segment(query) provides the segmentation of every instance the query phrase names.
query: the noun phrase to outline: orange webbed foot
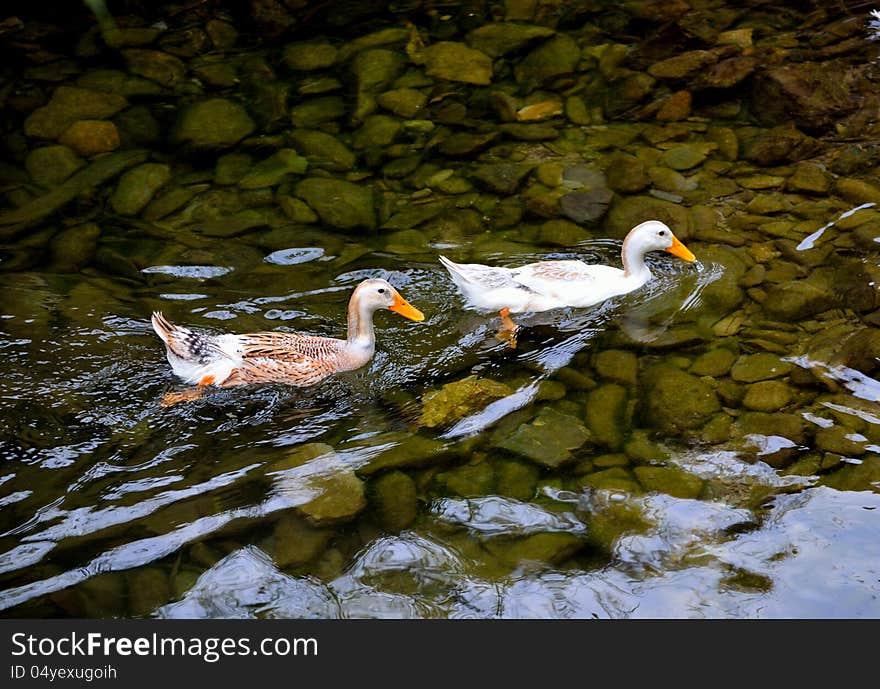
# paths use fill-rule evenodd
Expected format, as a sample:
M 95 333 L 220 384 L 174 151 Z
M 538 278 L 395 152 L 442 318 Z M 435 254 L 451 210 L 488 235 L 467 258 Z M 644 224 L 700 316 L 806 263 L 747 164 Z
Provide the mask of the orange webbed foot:
M 200 386 L 199 388 L 190 388 L 182 391 L 174 392 L 167 392 L 159 404 L 163 407 L 168 407 L 182 402 L 186 402 L 198 400 L 202 395 L 204 391 Z
M 510 317 L 510 312 L 509 308 L 503 308 L 500 312 L 501 323 L 502 327 L 498 331 L 495 336 L 498 339 L 507 342 L 510 348 L 516 348 L 517 344 L 517 334 L 520 327 Z

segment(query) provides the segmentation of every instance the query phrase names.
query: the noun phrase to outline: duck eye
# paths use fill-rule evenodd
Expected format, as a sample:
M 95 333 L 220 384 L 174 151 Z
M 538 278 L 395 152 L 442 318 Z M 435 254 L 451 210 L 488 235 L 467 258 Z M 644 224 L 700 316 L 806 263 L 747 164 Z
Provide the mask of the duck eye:
M 667 231 L 666 230 L 662 230 L 658 232 L 659 236 L 665 237 L 667 235 Z
M 378 291 L 378 293 L 383 294 L 387 291 L 386 290 L 385 288 L 379 288 Z

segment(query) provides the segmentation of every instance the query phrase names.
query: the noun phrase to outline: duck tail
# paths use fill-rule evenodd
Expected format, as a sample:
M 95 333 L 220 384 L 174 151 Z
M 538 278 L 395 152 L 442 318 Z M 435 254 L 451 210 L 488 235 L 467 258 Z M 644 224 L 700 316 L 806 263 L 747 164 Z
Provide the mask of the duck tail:
M 211 337 L 196 333 L 184 327 L 178 326 L 172 323 L 160 312 L 153 312 L 151 322 L 155 331 L 165 344 L 171 354 L 183 360 L 204 364 L 216 358 L 221 352 Z
M 446 257 L 440 254 L 439 260 L 444 267 L 446 267 L 448 271 L 452 271 L 458 266 Z
M 467 277 L 461 269 L 461 266 L 440 254 L 439 259 L 441 263 L 447 270 L 454 279 L 467 281 Z

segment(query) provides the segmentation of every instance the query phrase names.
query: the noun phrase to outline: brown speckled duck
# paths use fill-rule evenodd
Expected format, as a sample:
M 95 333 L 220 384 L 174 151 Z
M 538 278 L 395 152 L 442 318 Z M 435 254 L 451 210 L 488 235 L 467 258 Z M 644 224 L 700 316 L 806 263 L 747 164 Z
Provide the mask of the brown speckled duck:
M 169 393 L 162 402 L 163 406 L 198 398 L 205 386 L 214 385 L 222 387 L 259 383 L 274 382 L 303 387 L 316 384 L 334 373 L 358 369 L 370 361 L 375 352 L 375 335 L 372 315 L 379 309 L 386 308 L 414 321 L 424 321 L 423 313 L 412 306 L 384 279 L 367 279 L 356 287 L 349 301 L 347 339 L 341 339 L 275 331 L 240 334 L 205 335 L 173 324 L 157 311 L 152 316 L 153 327 L 166 346 L 168 360 L 175 374 L 198 387 L 184 392 Z

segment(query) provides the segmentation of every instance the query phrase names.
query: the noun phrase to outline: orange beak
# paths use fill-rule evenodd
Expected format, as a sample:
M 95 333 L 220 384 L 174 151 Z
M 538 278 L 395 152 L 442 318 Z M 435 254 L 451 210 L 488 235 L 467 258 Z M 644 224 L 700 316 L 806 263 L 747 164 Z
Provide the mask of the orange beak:
M 420 322 L 425 318 L 423 313 L 408 303 L 399 293 L 395 292 L 395 302 L 387 308 L 413 321 Z
M 671 246 L 664 250 L 670 253 L 677 256 L 685 261 L 692 262 L 696 260 L 695 256 L 678 238 L 673 235 L 672 240 L 673 242 Z

